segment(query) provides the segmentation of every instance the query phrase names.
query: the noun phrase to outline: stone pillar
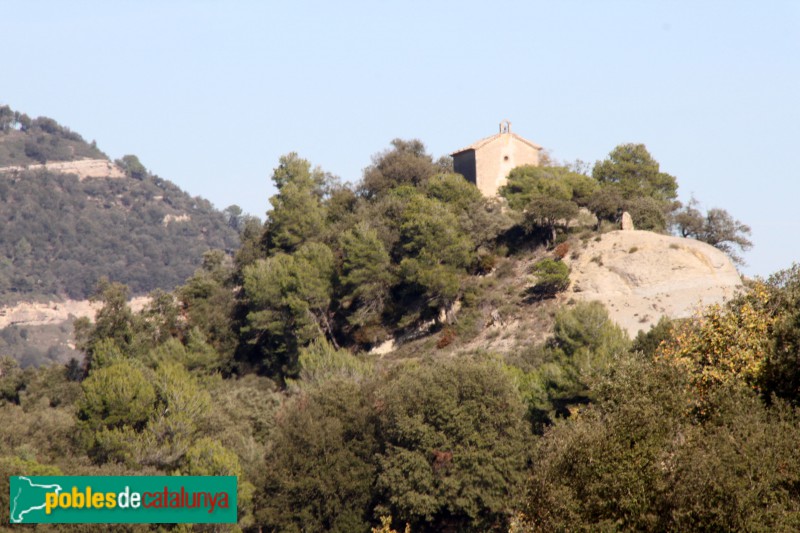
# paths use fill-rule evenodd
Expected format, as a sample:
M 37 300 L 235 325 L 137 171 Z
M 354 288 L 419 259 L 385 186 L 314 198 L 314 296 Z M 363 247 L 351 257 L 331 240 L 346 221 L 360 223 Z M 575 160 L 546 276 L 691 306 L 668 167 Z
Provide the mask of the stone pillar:
M 635 230 L 631 215 L 626 211 L 622 213 L 621 222 L 621 230 L 626 231 Z

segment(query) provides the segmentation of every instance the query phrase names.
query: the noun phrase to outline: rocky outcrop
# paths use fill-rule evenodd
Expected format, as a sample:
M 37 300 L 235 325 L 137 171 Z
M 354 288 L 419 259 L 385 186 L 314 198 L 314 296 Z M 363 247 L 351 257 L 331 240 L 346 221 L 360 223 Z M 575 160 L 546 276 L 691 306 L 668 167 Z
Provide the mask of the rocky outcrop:
M 45 169 L 52 172 L 67 174 L 76 174 L 80 180 L 88 178 L 122 178 L 126 176 L 120 168 L 110 161 L 103 159 L 82 159 L 84 160 L 57 162 L 50 162 L 42 164 L 23 166 L 12 166 L 0 168 L 0 172 L 19 172 L 27 170 L 32 170 Z
M 621 230 L 626 231 L 630 231 L 635 229 L 631 215 L 626 211 L 622 213 L 621 222 Z
M 175 214 L 168 214 L 163 217 L 162 224 L 165 227 L 169 225 L 170 223 L 175 222 L 187 222 L 191 220 L 191 216 L 187 214 L 173 215 Z
M 587 301 L 598 300 L 606 306 L 612 318 L 634 336 L 640 330 L 648 331 L 663 315 L 675 318 L 690 317 L 697 308 L 724 301 L 733 297 L 742 284 L 739 274 L 730 260 L 722 251 L 699 241 L 658 234 L 646 231 L 626 230 L 603 234 L 599 241 L 590 240 L 576 258 L 570 260 L 572 285 L 570 297 Z
M 0 308 L 0 329 L 13 325 L 20 326 L 34 326 L 58 324 L 80 317 L 88 317 L 93 319 L 101 304 L 88 301 L 67 300 L 39 303 L 23 302 L 10 306 Z M 142 310 L 150 298 L 142 296 L 134 298 L 128 303 L 134 311 Z

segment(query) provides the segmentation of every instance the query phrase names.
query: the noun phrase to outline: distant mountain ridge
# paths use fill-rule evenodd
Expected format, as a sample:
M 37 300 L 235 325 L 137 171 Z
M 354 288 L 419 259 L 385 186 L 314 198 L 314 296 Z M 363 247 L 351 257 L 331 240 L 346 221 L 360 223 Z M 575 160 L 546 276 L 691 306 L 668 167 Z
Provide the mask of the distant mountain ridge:
M 191 196 L 170 182 L 148 172 L 134 155 L 112 163 L 96 146 L 52 119 L 44 117 L 33 119 L 4 105 L 0 110 L 0 294 L 0 305 L 25 300 L 84 299 L 91 295 L 97 281 L 104 277 L 127 284 L 134 294 L 143 294 L 156 289 L 169 290 L 184 282 L 201 263 L 203 254 L 210 249 L 235 249 L 238 245 L 238 234 L 228 224 L 224 215 L 203 198 Z

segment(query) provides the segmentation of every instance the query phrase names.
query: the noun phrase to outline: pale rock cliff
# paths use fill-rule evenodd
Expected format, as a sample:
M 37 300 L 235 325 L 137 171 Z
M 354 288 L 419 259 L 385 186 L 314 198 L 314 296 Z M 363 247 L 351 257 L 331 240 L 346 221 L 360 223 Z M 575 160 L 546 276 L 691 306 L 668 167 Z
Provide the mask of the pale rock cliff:
M 696 240 L 663 235 L 646 231 L 628 230 L 603 234 L 599 240 L 589 240 L 585 249 L 579 250 L 576 259 L 564 258 L 570 264 L 572 284 L 567 296 L 585 301 L 598 300 L 607 307 L 611 317 L 634 337 L 640 329 L 646 331 L 664 315 L 674 318 L 690 317 L 698 308 L 731 299 L 743 285 L 736 269 L 726 254 L 710 245 Z

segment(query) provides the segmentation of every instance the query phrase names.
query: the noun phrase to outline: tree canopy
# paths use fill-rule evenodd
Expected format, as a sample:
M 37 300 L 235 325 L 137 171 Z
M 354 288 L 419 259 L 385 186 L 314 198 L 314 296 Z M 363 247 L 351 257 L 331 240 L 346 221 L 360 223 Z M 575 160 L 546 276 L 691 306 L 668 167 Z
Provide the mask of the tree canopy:
M 663 202 L 668 202 L 674 200 L 677 194 L 677 180 L 672 176 L 660 171 L 660 164 L 650 155 L 644 144 L 621 144 L 611 151 L 607 159 L 596 163 L 592 172 L 593 178 L 603 185 L 614 185 L 626 200 L 641 197 L 650 197 Z
M 76 299 L 87 299 L 103 276 L 128 285 L 134 294 L 144 294 L 158 288 L 171 290 L 185 281 L 201 263 L 203 253 L 211 249 L 233 250 L 238 244 L 238 234 L 227 225 L 223 216 L 206 200 L 191 197 L 172 183 L 150 175 L 143 179 L 79 179 L 75 176 L 42 171 L 27 171 L 18 173 L 0 173 L 0 216 L 4 221 L 0 244 L 0 259 L 6 264 L 0 273 L 0 300 L 11 301 L 42 296 L 65 296 Z
M 634 144 L 630 143 L 617 146 L 604 161 L 599 161 L 594 165 L 592 176 L 600 186 L 589 198 L 587 204 L 600 219 L 617 222 L 623 211 L 629 211 L 637 228 L 658 231 L 666 231 L 668 224 L 668 217 L 679 205 L 676 201 L 678 184 L 675 177 L 660 171 L 660 165 L 651 155 L 643 144 Z
M 693 198 L 687 205 L 675 213 L 673 223 L 678 233 L 683 237 L 693 238 L 707 243 L 718 248 L 726 253 L 737 263 L 742 264 L 743 260 L 737 251 L 748 251 L 752 246 L 752 242 L 747 238 L 751 233 L 750 227 L 735 219 L 725 209 L 715 208 L 709 209 L 704 216 L 699 209 L 699 203 Z
M 590 238 L 599 239 L 622 209 L 630 211 L 638 226 L 664 230 L 674 213 L 675 183 L 640 145 L 621 145 L 589 176 L 572 167 L 523 167 L 513 170 L 499 198 L 486 198 L 441 160 L 436 162 L 420 142 L 395 140 L 365 171 L 361 184 L 342 183 L 293 152 L 282 157 L 272 175 L 276 190 L 264 224 L 232 206 L 212 220 L 241 236 L 236 253 L 192 247 L 194 270 L 175 291 L 155 290 L 142 310 L 133 310 L 127 298 L 134 288 L 106 279 L 94 285 L 95 317 L 76 322 L 76 343 L 85 359 L 36 368 L 0 356 L 0 508 L 7 502 L 7 478 L 19 474 L 116 475 L 232 475 L 238 477 L 238 529 L 246 531 L 464 531 L 667 531 L 796 530 L 800 525 L 800 414 L 800 266 L 745 285 L 739 297 L 679 321 L 665 320 L 632 342 L 599 302 L 581 302 L 560 294 L 569 284 L 570 265 Z M 183 200 L 131 155 L 120 160 L 129 176 L 118 185 L 47 177 L 90 204 L 105 201 L 86 195 L 93 187 L 133 193 L 118 199 L 129 215 L 109 215 L 109 221 L 131 221 L 138 208 L 172 235 L 183 235 L 153 205 L 178 205 Z M 742 224 L 715 212 L 703 217 L 686 209 L 675 216 L 679 230 L 721 246 L 746 233 Z M 7 264 L 18 264 L 21 272 L 37 264 L 37 246 L 58 246 L 23 234 L 9 240 Z M 21 133 L 23 119 L 0 108 L 0 130 Z M 66 206 L 44 192 L 41 201 L 53 212 Z M 57 125 L 42 120 L 36 128 L 58 133 Z M 17 182 L 0 192 L 15 199 Z

